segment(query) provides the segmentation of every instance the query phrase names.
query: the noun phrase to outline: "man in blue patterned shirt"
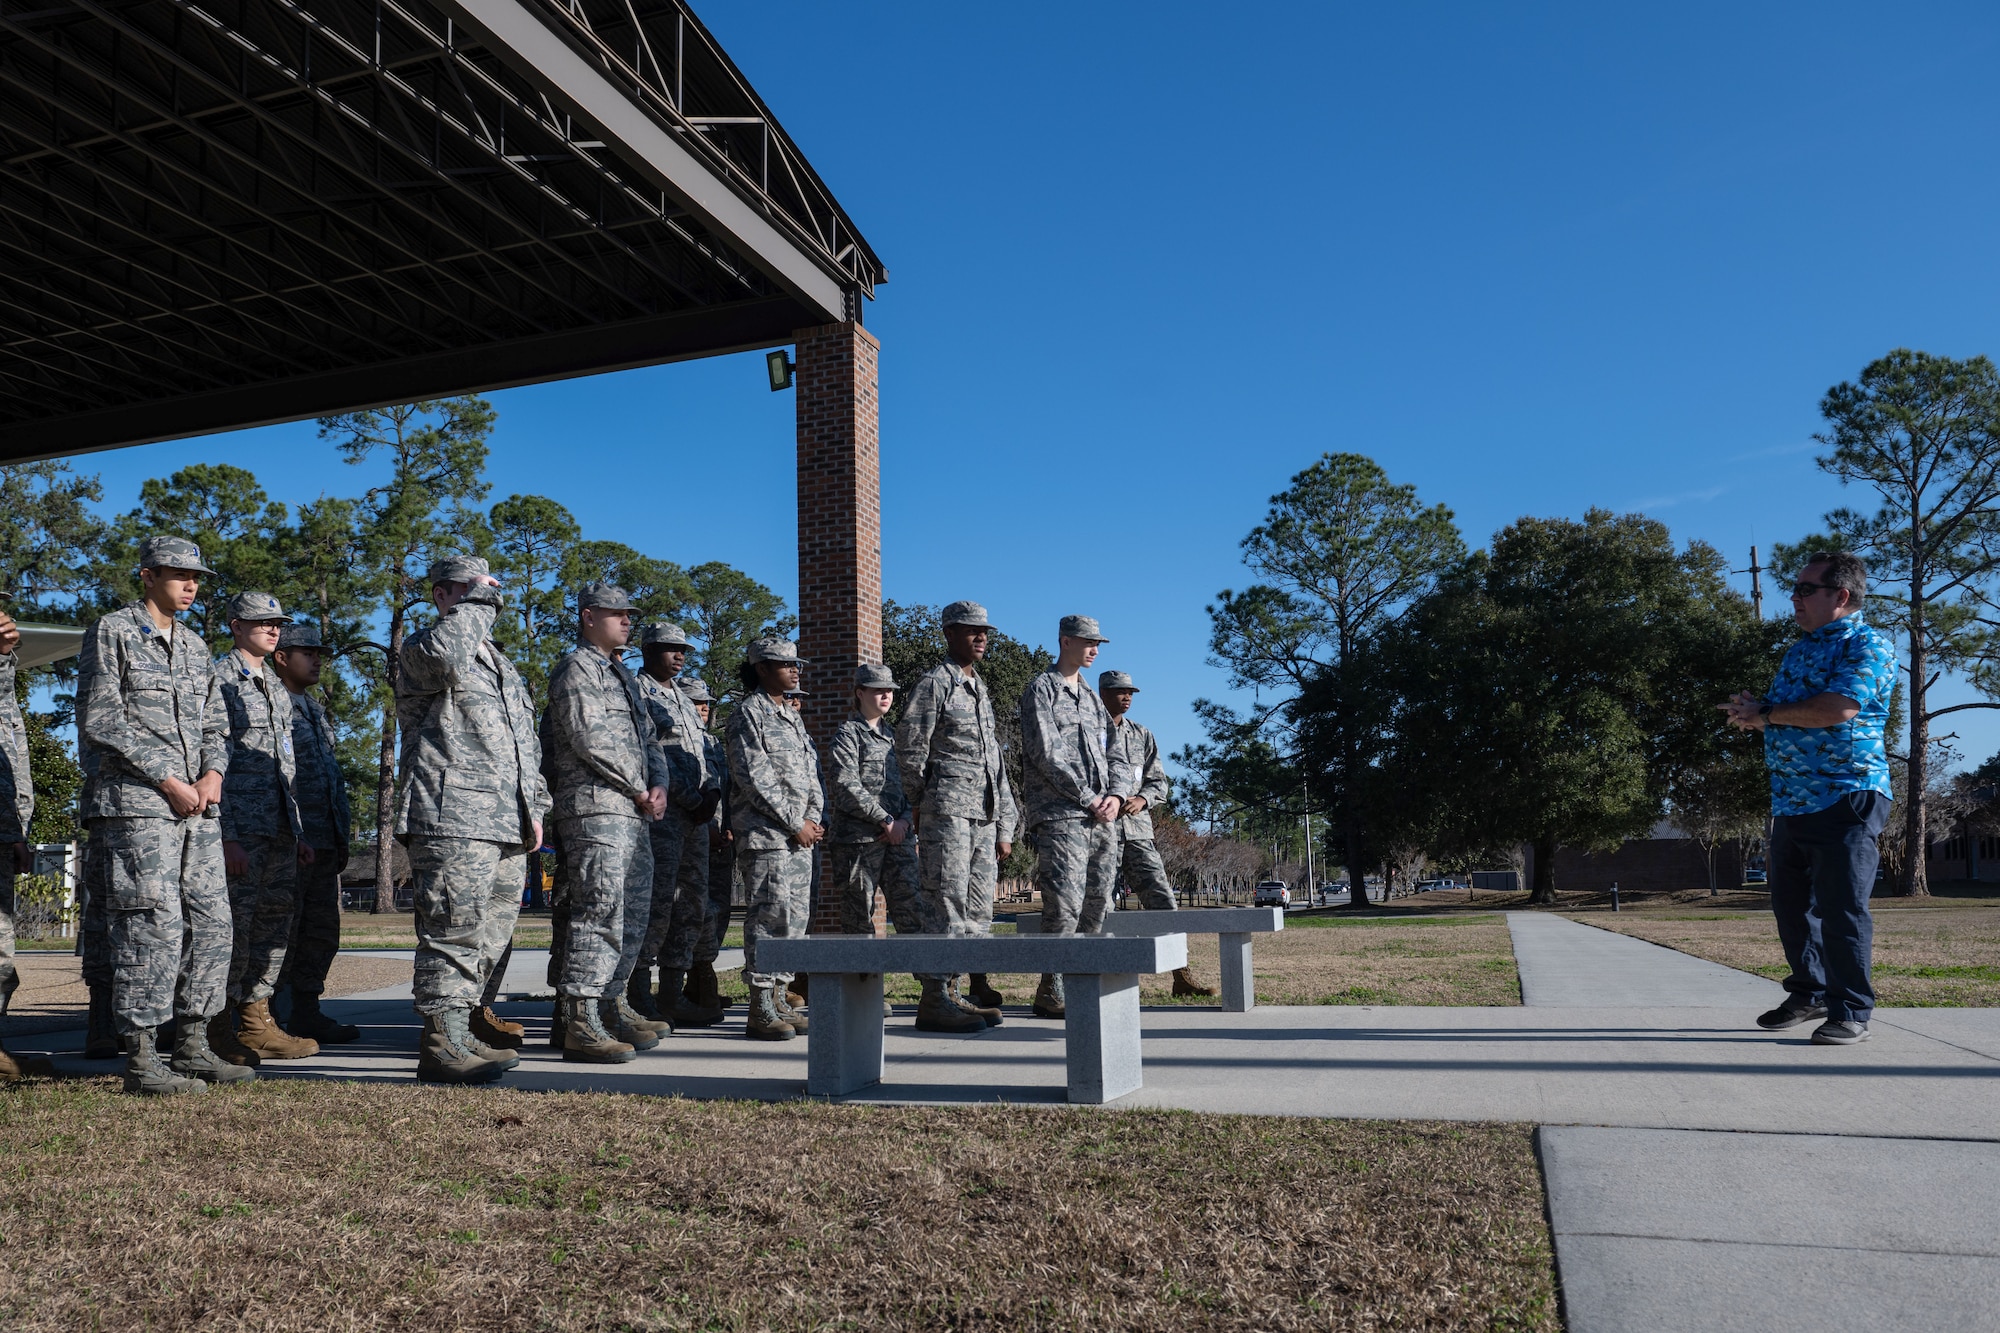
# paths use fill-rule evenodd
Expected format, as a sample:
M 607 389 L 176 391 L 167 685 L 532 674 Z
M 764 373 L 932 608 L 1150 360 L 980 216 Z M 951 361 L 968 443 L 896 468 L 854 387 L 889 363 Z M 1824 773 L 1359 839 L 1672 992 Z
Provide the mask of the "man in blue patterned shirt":
M 1790 966 L 1786 1003 L 1757 1019 L 1766 1030 L 1781 1030 L 1824 1017 L 1811 1039 L 1817 1044 L 1851 1044 L 1867 1040 L 1874 999 L 1870 975 L 1872 932 L 1869 902 L 1879 863 L 1877 839 L 1889 816 L 1891 789 L 1884 736 L 1898 665 L 1892 640 L 1864 623 L 1859 613 L 1865 594 L 1865 567 L 1859 558 L 1845 552 L 1815 553 L 1792 589 L 1794 617 L 1805 633 L 1787 652 L 1772 687 L 1762 699 L 1743 692 L 1722 708 L 1736 726 L 1762 731 L 1772 791 L 1773 827 L 1769 850 L 1769 886 L 1776 925 Z

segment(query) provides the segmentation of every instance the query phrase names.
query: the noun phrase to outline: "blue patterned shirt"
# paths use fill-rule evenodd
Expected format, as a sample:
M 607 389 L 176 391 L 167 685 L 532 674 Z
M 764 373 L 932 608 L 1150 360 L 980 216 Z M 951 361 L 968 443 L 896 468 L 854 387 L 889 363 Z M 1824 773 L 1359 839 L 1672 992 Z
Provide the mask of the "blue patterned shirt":
M 1885 744 L 1885 731 L 1898 665 L 1892 640 L 1866 625 L 1858 613 L 1834 621 L 1802 637 L 1788 650 L 1766 699 L 1773 704 L 1795 703 L 1828 692 L 1854 700 L 1861 711 L 1846 723 L 1821 728 L 1768 725 L 1763 732 L 1774 816 L 1809 814 L 1828 808 L 1842 795 L 1866 790 L 1892 794 Z

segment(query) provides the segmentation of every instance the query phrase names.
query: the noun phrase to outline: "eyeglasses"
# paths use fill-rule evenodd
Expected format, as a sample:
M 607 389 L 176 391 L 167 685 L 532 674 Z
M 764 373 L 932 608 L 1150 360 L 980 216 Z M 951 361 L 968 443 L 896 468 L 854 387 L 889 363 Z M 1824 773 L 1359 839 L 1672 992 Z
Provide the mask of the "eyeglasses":
M 1794 599 L 1807 597 L 1818 591 L 1840 591 L 1839 586 L 1802 580 L 1795 583 L 1791 590 L 1791 595 Z

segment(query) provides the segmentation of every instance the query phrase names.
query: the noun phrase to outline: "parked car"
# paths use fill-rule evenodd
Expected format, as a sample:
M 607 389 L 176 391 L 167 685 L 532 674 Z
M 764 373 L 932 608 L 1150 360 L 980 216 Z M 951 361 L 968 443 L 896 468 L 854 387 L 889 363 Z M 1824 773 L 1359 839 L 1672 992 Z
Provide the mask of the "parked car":
M 1767 880 L 1767 875 L 1765 870 L 1761 868 L 1751 868 L 1744 873 L 1744 884 L 1765 884 Z
M 1253 897 L 1253 906 L 1269 906 L 1288 907 L 1291 902 L 1291 891 L 1282 881 L 1263 881 L 1256 886 Z

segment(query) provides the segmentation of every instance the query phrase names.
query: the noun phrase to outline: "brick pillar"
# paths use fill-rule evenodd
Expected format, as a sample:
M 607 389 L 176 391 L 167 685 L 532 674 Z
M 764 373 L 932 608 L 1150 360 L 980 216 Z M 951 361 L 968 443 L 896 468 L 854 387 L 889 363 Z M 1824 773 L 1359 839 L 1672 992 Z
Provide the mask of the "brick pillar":
M 804 710 L 807 726 L 825 758 L 832 735 L 851 710 L 849 690 L 856 665 L 881 660 L 881 604 L 879 445 L 877 374 L 879 342 L 858 323 L 838 323 L 796 331 L 796 377 L 800 654 L 814 664 L 803 673 L 805 688 L 812 692 Z M 837 911 L 830 894 L 820 894 L 810 927 L 813 933 L 837 932 Z

